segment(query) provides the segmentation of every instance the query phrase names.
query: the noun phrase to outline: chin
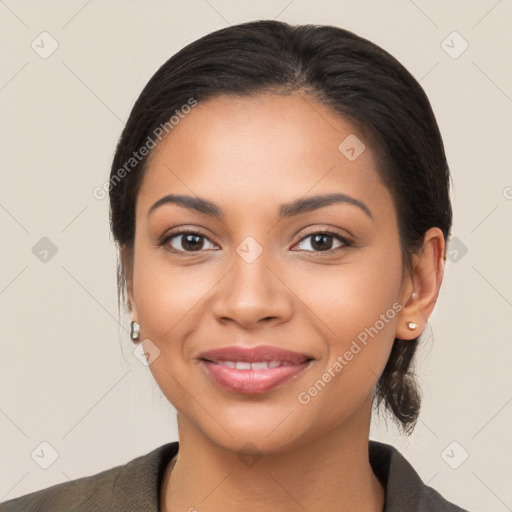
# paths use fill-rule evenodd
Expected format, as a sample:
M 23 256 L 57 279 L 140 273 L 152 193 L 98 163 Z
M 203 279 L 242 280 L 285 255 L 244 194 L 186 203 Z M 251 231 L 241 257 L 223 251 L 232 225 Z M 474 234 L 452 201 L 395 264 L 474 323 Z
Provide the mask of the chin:
M 314 441 L 336 426 L 337 420 L 331 419 L 331 422 L 319 423 L 318 416 L 311 411 L 306 414 L 298 408 L 293 409 L 291 407 L 279 409 L 279 414 L 270 411 L 266 413 L 255 411 L 251 414 L 240 416 L 240 409 L 235 413 L 228 415 L 224 414 L 220 417 L 216 417 L 216 421 L 211 421 L 211 418 L 198 424 L 203 436 L 209 438 L 211 442 L 227 450 L 238 454 L 247 451 L 262 454 L 281 453 L 288 450 L 299 448 Z

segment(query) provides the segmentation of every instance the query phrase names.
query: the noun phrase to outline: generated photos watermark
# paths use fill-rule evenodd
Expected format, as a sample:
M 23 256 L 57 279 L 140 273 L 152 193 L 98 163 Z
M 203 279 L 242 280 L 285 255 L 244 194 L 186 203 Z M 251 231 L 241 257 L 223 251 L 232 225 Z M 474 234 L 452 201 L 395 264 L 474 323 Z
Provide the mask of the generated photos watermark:
M 347 365 L 368 343 L 372 339 L 400 312 L 403 308 L 399 302 L 395 302 L 386 312 L 380 315 L 373 325 L 362 330 L 352 342 L 350 346 L 344 353 L 337 356 L 337 360 L 306 390 L 299 393 L 297 397 L 300 404 L 306 405 L 322 391 L 330 381 L 338 375 Z
M 138 150 L 133 152 L 131 157 L 107 180 L 100 186 L 96 186 L 92 192 L 95 199 L 100 200 L 104 199 L 110 191 L 124 178 L 149 154 L 151 150 L 155 148 L 157 144 L 156 138 L 160 142 L 165 135 L 170 133 L 180 122 L 183 119 L 191 112 L 192 108 L 198 104 L 197 100 L 190 97 L 186 104 L 182 105 L 180 109 L 175 109 L 175 114 L 167 121 L 161 124 L 153 130 L 152 134 L 147 137 L 146 141 Z

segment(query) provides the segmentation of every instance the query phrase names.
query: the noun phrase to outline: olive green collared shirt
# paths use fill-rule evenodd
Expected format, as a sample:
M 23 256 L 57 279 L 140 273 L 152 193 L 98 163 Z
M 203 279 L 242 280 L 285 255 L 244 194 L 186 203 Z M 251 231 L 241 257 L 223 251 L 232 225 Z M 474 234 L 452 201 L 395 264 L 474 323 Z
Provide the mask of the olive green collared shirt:
M 0 503 L 0 512 L 160 512 L 160 493 L 163 476 L 169 461 L 178 451 L 179 445 L 177 441 L 160 446 L 149 453 L 136 458 L 127 463 L 93 475 L 62 483 L 7 501 Z M 468 512 L 445 500 L 437 491 L 425 485 L 412 467 L 400 453 L 392 446 L 370 440 L 369 448 L 370 460 L 373 470 L 385 489 L 386 497 L 384 512 Z

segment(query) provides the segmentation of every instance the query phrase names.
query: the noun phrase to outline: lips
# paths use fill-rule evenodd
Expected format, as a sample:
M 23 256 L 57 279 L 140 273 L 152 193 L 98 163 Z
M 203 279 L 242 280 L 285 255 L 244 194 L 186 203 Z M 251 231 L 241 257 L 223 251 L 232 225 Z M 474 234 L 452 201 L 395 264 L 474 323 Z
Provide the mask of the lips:
M 234 346 L 203 352 L 199 357 L 202 366 L 211 379 L 225 389 L 230 391 L 244 393 L 263 393 L 271 390 L 295 377 L 304 371 L 310 364 L 313 358 L 304 354 L 269 346 L 254 347 L 249 349 Z
M 276 347 L 262 345 L 257 347 L 247 348 L 232 346 L 213 350 L 202 353 L 199 358 L 208 360 L 213 362 L 226 361 L 232 361 L 259 362 L 282 361 L 297 364 L 313 358 L 310 356 L 287 350 L 279 349 Z

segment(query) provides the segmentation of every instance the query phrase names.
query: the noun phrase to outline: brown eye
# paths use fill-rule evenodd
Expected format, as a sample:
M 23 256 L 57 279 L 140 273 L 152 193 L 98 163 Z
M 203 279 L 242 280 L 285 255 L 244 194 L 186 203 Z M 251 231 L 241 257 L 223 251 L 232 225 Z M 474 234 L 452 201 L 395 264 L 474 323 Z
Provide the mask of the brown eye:
M 312 252 L 327 252 L 332 253 L 350 246 L 351 244 L 348 240 L 336 233 L 327 231 L 319 232 L 308 235 L 301 240 L 298 245 L 299 245 L 310 239 L 309 243 L 310 249 L 300 249 Z M 339 242 L 339 246 L 332 248 L 335 241 Z
M 205 236 L 200 233 L 189 231 L 185 232 L 181 232 L 172 234 L 166 237 L 161 241 L 160 245 L 169 246 L 171 251 L 176 252 L 199 252 L 203 249 L 210 249 L 215 247 L 213 243 Z M 209 243 L 214 247 L 205 247 Z

